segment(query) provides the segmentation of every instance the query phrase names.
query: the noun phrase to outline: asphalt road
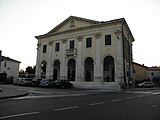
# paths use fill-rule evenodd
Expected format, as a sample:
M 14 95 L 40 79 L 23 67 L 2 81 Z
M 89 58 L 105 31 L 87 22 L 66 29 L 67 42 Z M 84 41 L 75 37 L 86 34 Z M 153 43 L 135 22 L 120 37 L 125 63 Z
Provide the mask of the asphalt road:
M 4 100 L 0 100 L 0 120 L 160 120 L 160 89 L 150 89 L 146 90 L 121 91 L 110 92 L 104 91 L 93 91 L 95 92 L 81 91 L 76 94 L 71 92 L 70 94 L 56 95 L 49 94 L 45 91 L 46 94 L 34 93 L 29 96 L 20 98 Z M 50 89 L 49 92 L 50 94 Z

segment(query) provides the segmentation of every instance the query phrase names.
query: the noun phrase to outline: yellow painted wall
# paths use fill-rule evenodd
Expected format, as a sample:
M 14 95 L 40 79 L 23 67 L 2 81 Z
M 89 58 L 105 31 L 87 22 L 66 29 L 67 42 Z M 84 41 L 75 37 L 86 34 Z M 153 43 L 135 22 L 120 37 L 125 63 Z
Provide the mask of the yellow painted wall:
M 135 76 L 135 80 L 140 81 L 147 79 L 147 67 L 146 67 L 142 65 L 136 64 L 134 63 Z

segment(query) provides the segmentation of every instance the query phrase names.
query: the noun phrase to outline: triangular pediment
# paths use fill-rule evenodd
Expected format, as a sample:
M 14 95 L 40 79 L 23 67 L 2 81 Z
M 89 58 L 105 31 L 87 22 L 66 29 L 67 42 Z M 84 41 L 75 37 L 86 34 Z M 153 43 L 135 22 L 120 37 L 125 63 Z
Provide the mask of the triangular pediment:
M 79 28 L 83 28 L 89 26 L 95 25 L 101 23 L 97 21 L 96 21 L 83 18 L 72 16 L 71 16 L 65 20 L 50 31 L 47 33 L 49 34 L 61 32 L 70 30 Z

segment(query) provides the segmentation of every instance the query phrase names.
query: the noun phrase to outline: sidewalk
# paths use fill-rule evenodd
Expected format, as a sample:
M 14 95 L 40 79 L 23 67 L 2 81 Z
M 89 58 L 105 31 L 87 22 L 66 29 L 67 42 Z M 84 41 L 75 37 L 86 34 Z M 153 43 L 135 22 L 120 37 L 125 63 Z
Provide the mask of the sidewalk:
M 1 88 L 0 95 L 0 100 L 12 98 L 25 96 L 29 94 L 29 92 L 28 91 L 19 89 L 14 86 L 6 85 L 0 85 L 0 90 Z

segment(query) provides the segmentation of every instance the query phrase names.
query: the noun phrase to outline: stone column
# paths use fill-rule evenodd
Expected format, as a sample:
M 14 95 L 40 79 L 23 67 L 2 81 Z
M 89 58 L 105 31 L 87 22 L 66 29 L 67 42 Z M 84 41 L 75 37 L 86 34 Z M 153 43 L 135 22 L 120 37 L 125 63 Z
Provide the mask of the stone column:
M 60 78 L 63 79 L 67 79 L 67 69 L 66 71 L 67 68 L 66 63 L 66 59 L 65 55 L 66 51 L 66 43 L 67 39 L 63 39 L 62 42 L 62 47 L 61 58 L 60 71 Z
M 94 82 L 101 82 L 102 80 L 101 70 L 101 66 L 100 62 L 101 64 L 100 57 L 100 47 L 101 33 L 97 33 L 95 34 L 96 42 L 96 58 L 94 62 L 95 62 L 94 67 Z
M 35 78 L 37 79 L 41 77 L 41 65 L 40 61 L 41 63 L 40 59 L 41 45 L 41 43 L 38 43 L 37 46 L 37 56 L 36 65 L 36 69 Z
M 79 36 L 78 38 L 77 36 L 78 44 L 78 48 L 77 52 L 78 52 L 77 58 L 76 69 L 76 82 L 81 82 L 82 80 L 83 73 L 82 72 L 82 42 L 83 36 Z
M 48 45 L 49 45 L 48 51 L 48 55 L 47 62 L 48 60 L 47 64 L 46 73 L 46 78 L 52 78 L 53 76 L 53 71 L 52 58 L 52 49 L 53 41 L 49 41 Z

